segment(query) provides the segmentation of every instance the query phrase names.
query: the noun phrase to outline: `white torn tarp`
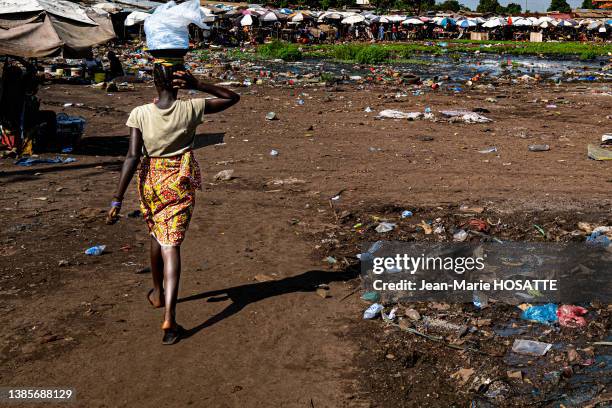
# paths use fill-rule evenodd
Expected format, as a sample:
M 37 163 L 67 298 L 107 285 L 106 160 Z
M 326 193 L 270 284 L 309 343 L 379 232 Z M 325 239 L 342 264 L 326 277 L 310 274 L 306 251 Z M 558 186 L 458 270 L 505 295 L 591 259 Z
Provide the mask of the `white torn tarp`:
M 383 119 L 406 119 L 410 120 L 429 119 L 433 119 L 433 114 L 427 114 L 420 112 L 404 112 L 396 110 L 388 110 L 390 109 L 381 111 L 376 118 Z
M 0 15 L 18 13 L 41 11 L 45 11 L 54 15 L 91 25 L 99 25 L 88 16 L 84 7 L 78 4 L 65 0 L 0 0 Z
M 439 111 L 444 117 L 448 118 L 452 121 L 458 121 L 468 123 L 485 123 L 492 122 L 492 120 L 486 117 L 475 112 L 464 110 L 455 110 L 451 111 Z

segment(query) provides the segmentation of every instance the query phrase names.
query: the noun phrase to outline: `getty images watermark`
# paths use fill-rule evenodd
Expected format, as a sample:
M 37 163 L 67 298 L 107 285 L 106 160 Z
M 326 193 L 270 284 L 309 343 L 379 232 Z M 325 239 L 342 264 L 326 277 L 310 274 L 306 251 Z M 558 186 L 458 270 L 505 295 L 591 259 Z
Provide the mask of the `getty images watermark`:
M 425 300 L 470 301 L 476 292 L 513 303 L 529 301 L 587 301 L 598 300 L 608 302 L 611 297 L 610 283 L 612 260 L 612 253 L 602 248 L 587 247 L 583 244 L 531 243 L 519 242 L 467 244 L 413 243 L 394 241 L 380 241 L 365 245 L 360 255 L 362 275 L 366 289 L 380 292 L 383 300 Z

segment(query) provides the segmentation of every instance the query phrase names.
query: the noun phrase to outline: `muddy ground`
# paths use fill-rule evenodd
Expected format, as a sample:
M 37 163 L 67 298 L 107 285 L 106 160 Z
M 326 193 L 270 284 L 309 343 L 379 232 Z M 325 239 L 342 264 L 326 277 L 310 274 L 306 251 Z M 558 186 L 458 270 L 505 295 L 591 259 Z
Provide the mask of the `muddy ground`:
M 149 239 L 142 219 L 125 217 L 114 227 L 103 224 L 104 213 L 112 195 L 127 146 L 125 122 L 132 107 L 151 101 L 155 92 L 149 84 L 136 84 L 136 91 L 108 93 L 85 86 L 48 84 L 40 91 L 43 107 L 87 118 L 86 134 L 72 164 L 17 167 L 9 159 L 0 160 L 1 206 L 4 214 L 0 236 L 0 361 L 0 383 L 5 386 L 69 386 L 77 389 L 77 407 L 187 407 L 346 407 L 497 406 L 552 405 L 557 403 L 533 392 L 546 387 L 507 379 L 503 353 L 509 342 L 484 326 L 478 335 L 497 347 L 493 356 L 458 351 L 384 325 L 379 321 L 363 321 L 357 271 L 353 267 L 359 242 L 375 234 L 370 230 L 362 236 L 352 227 L 375 216 L 397 221 L 401 209 L 412 209 L 416 215 L 394 234 L 415 234 L 418 222 L 439 217 L 452 225 L 459 205 L 484 206 L 486 216 L 510 225 L 504 239 L 544 240 L 532 225 L 537 221 L 549 234 L 547 240 L 569 240 L 579 220 L 611 225 L 611 163 L 588 160 L 585 147 L 610 130 L 612 98 L 607 84 L 499 85 L 494 91 L 471 90 L 458 94 L 442 91 L 396 98 L 405 87 L 359 85 L 240 88 L 241 104 L 208 119 L 198 132 L 224 137 L 225 144 L 204 147 L 196 152 L 206 180 L 183 250 L 183 271 L 178 318 L 190 335 L 174 347 L 161 347 L 161 311 L 151 309 L 144 298 L 151 282 L 146 270 Z M 433 110 L 486 108 L 493 123 L 478 124 L 374 119 L 379 110 L 423 111 L 428 106 Z M 611 327 L 607 305 L 596 305 L 587 331 L 537 332 L 534 339 L 573 341 L 584 359 L 601 351 L 588 350 L 586 342 L 606 339 Z M 517 309 L 501 306 L 474 312 L 472 305 L 450 305 L 450 309 L 411 304 L 423 314 L 492 318 L 492 325 L 519 315 Z M 496 375 L 501 384 L 480 388 L 474 376 L 465 381 L 449 376 L 464 367 Z M 557 370 L 567 366 L 565 350 L 557 350 L 547 357 Z M 130 188 L 124 204 L 124 215 L 138 208 L 135 187 Z M 95 244 L 107 244 L 107 253 L 99 257 L 86 257 L 83 250 Z M 215 183 L 213 176 L 223 169 L 234 169 L 234 180 Z M 603 398 L 607 392 L 604 384 L 580 403 Z M 550 152 L 528 152 L 528 144 L 550 144 Z M 320 284 L 329 284 L 331 296 L 324 299 L 314 292 Z M 265 121 L 268 111 L 276 111 L 279 121 Z M 496 145 L 498 153 L 482 154 L 477 151 Z M 340 261 L 332 265 L 324 259 L 330 254 Z M 500 392 L 481 401 L 495 386 Z M 563 393 L 564 379 L 552 389 Z

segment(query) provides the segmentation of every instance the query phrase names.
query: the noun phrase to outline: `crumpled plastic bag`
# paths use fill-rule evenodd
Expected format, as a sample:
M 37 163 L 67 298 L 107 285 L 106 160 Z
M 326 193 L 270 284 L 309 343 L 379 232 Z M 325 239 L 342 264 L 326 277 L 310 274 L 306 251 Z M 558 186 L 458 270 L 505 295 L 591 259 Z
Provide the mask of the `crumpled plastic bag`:
M 404 112 L 396 110 L 387 109 L 380 112 L 377 117 L 381 119 L 385 118 L 388 119 L 406 119 L 410 120 L 427 119 L 426 115 L 420 112 Z
M 200 8 L 200 4 L 199 0 L 191 0 L 178 5 L 173 1 L 158 6 L 150 17 L 145 20 L 144 27 L 147 43 L 147 48 L 151 50 L 174 49 L 189 49 L 189 33 L 188 28 L 189 24 L 194 24 L 203 29 L 209 28 L 203 23 L 204 15 Z
M 567 305 L 563 305 L 558 308 L 557 313 L 558 320 L 560 325 L 563 326 L 572 328 L 583 327 L 587 325 L 585 318 L 581 316 L 585 314 L 589 311 L 587 309 L 579 306 Z
M 475 112 L 468 111 L 464 110 L 451 110 L 449 111 L 439 111 L 442 115 L 448 118 L 452 121 L 468 123 L 468 124 L 475 123 L 485 123 L 492 122 L 492 120 L 486 117 Z
M 543 305 L 531 306 L 522 312 L 521 317 L 523 319 L 531 321 L 535 321 L 541 323 L 548 324 L 556 322 L 558 319 L 557 313 L 558 309 L 558 305 L 551 303 Z

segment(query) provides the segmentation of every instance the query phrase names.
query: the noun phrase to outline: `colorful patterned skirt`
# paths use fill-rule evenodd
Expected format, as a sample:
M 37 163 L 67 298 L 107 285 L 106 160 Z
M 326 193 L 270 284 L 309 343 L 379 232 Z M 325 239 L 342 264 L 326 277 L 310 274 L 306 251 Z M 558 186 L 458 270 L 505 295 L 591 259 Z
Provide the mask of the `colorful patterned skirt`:
M 139 192 L 142 213 L 152 236 L 163 246 L 179 246 L 184 239 L 194 209 L 196 190 L 201 188 L 201 179 L 199 166 L 191 150 L 183 154 L 172 157 L 145 157 L 141 162 L 139 174 Z

